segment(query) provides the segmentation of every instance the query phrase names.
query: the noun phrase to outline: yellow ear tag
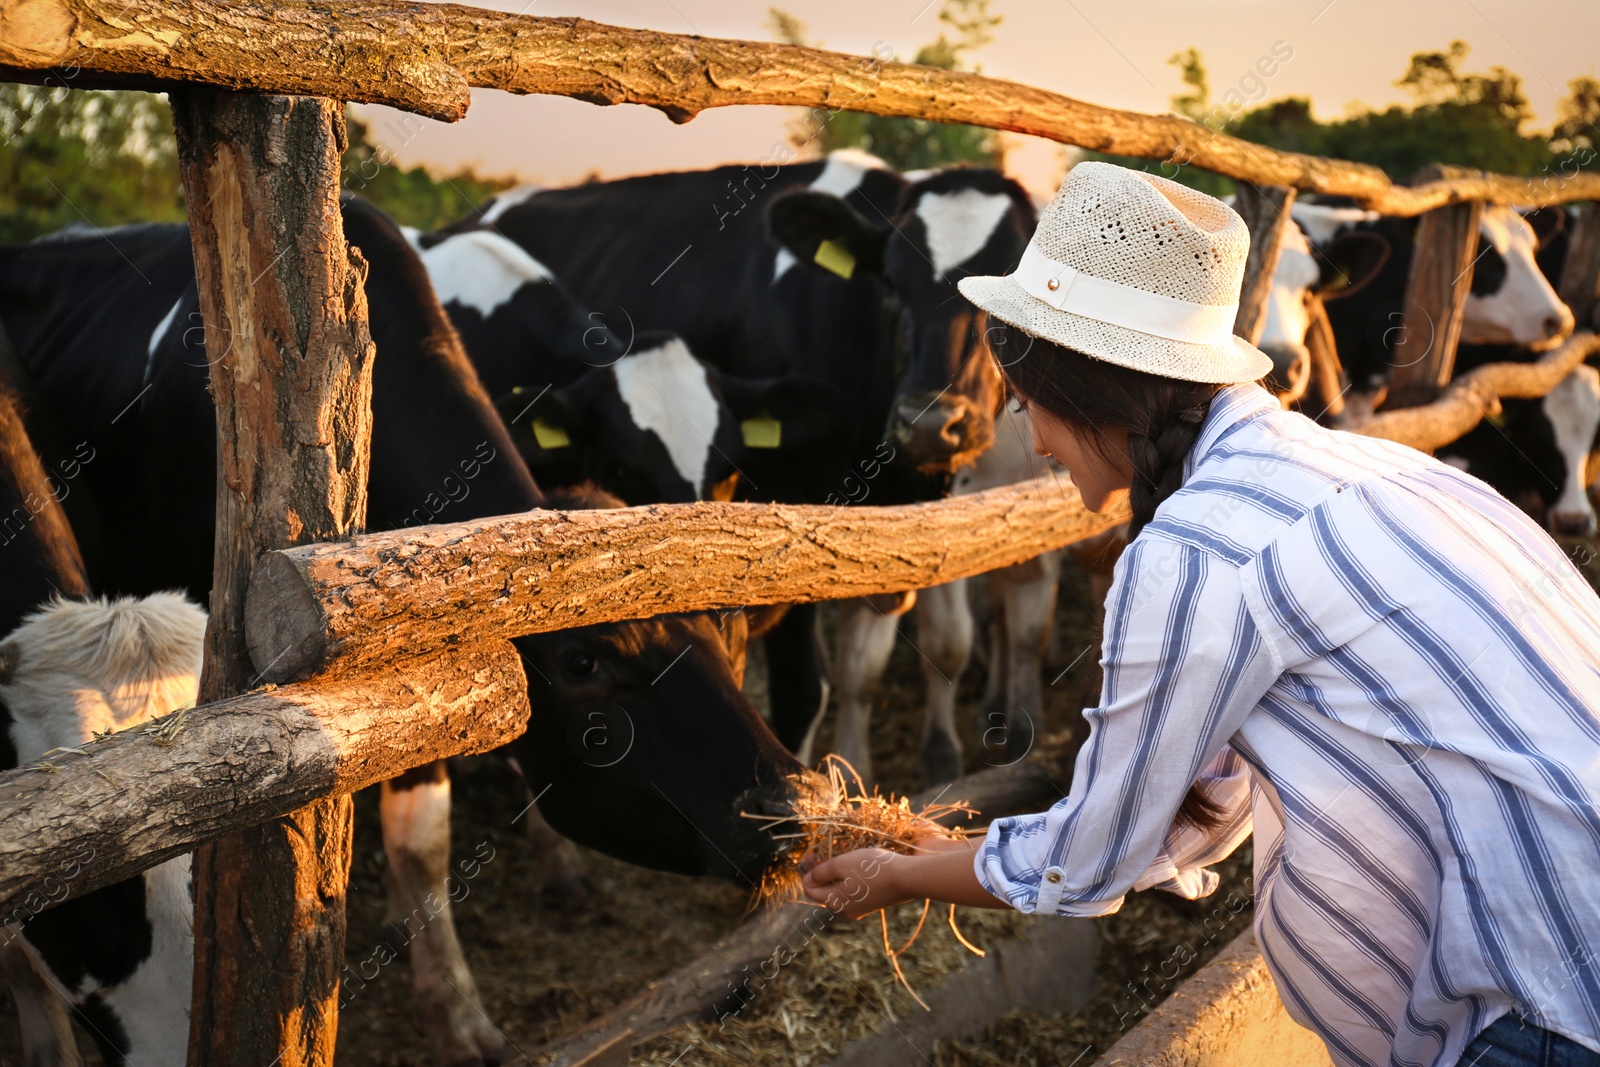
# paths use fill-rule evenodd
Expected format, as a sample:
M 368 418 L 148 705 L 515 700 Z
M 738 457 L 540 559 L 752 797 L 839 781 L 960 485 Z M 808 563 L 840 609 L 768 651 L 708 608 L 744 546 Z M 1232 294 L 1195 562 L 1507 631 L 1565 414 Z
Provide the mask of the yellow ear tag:
M 536 419 L 531 422 L 531 428 L 538 444 L 543 449 L 551 450 L 571 446 L 570 438 L 564 429 Z
M 855 257 L 847 248 L 830 240 L 823 240 L 819 245 L 813 260 L 817 265 L 846 280 L 852 277 L 856 263 Z
M 763 415 L 741 421 L 741 429 L 744 443 L 747 447 L 755 449 L 778 449 L 781 444 L 781 422 L 769 416 Z

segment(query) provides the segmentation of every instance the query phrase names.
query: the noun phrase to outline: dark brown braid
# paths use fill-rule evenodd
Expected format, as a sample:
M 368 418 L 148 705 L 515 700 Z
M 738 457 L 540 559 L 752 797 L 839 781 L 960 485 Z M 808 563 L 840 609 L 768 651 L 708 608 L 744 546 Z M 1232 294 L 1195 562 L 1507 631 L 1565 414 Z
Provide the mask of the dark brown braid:
M 1128 454 L 1134 472 L 1129 495 L 1132 516 L 1129 534 L 1130 541 L 1152 519 L 1158 506 L 1181 487 L 1186 458 L 1198 438 L 1217 386 L 1195 386 L 1191 383 L 1178 383 L 1192 388 L 1168 391 L 1178 394 L 1143 428 L 1128 427 Z
M 1185 461 L 1197 439 L 1219 385 L 1182 381 L 1124 368 L 1038 338 L 990 318 L 988 340 L 1011 391 L 1077 430 L 1090 431 L 1108 461 L 1125 461 L 1132 468 L 1130 541 L 1151 521 L 1159 505 L 1182 486 Z M 1191 785 L 1177 817 L 1205 830 L 1220 826 L 1223 810 Z M 1128 441 L 1126 457 L 1110 455 L 1106 429 L 1125 429 Z

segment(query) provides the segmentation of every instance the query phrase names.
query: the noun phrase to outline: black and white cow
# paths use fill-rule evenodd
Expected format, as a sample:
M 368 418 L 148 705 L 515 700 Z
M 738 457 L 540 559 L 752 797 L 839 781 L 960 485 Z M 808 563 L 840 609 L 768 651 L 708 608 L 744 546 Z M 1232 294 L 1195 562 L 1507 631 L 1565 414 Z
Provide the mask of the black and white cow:
M 661 174 L 525 193 L 488 204 L 483 219 L 551 268 L 584 305 L 603 311 L 609 321 L 674 331 L 708 364 L 729 375 L 752 380 L 797 375 L 832 383 L 847 395 L 837 427 L 791 453 L 750 452 L 740 490 L 742 498 L 791 502 L 904 502 L 943 495 L 952 473 L 990 445 L 1001 386 L 988 351 L 984 321 L 954 288 L 962 275 L 1007 273 L 1018 261 L 1035 225 L 1034 208 L 1020 186 L 993 170 L 954 169 L 907 180 L 871 157 L 851 151 L 806 164 L 750 166 Z M 801 750 L 825 698 L 812 608 L 793 610 L 767 644 L 776 730 L 786 743 Z M 482 220 L 469 217 L 454 229 L 483 228 Z
M 195 702 L 206 615 L 180 595 L 159 593 L 142 599 L 87 600 L 88 580 L 61 502 L 73 492 L 77 458 L 58 459 L 47 467 L 34 448 L 9 384 L 0 385 L 0 726 L 0 770 L 52 758 L 55 750 L 79 748 L 98 734 L 126 729 Z M 186 1059 L 192 959 L 189 857 L 177 857 L 125 881 L 64 902 L 81 857 L 63 856 L 62 869 L 36 894 L 18 901 L 0 920 L 0 974 L 16 1005 L 25 1062 L 31 1065 L 79 1064 L 71 1019 L 79 1019 L 108 1064 L 180 1065 Z
M 1389 257 L 1389 243 L 1379 235 L 1359 230 L 1331 233 L 1316 247 L 1303 229 L 1291 217 L 1281 237 L 1280 256 L 1267 298 L 1266 313 L 1257 346 L 1273 360 L 1272 382 L 1285 406 L 1310 403 L 1312 416 L 1320 416 L 1336 403 L 1333 395 L 1343 386 L 1329 384 L 1338 378 L 1338 368 L 1317 368 L 1313 354 L 1317 341 L 1311 335 L 1326 318 L 1326 303 L 1357 294 L 1378 275 Z
M 1509 345 L 1537 352 L 1559 345 L 1574 329 L 1573 315 L 1554 290 L 1536 260 L 1540 238 L 1528 220 L 1509 207 L 1488 204 L 1482 212 L 1471 285 L 1462 320 L 1461 345 Z M 1377 216 L 1343 207 L 1297 202 L 1290 213 L 1317 249 L 1351 231 L 1381 235 L 1392 250 L 1375 279 L 1353 295 L 1329 304 L 1328 313 L 1343 366 L 1355 390 L 1372 391 L 1385 385 L 1390 374 L 1407 279 L 1414 256 L 1416 220 Z
M 1587 493 L 1588 456 L 1595 449 L 1600 400 L 1593 371 L 1581 367 L 1542 400 L 1507 400 L 1503 415 L 1439 450 L 1440 457 L 1482 478 L 1560 533 L 1587 534 L 1595 530 L 1596 516 Z M 1504 206 L 1485 207 L 1454 370 L 1459 374 L 1491 362 L 1528 360 L 1562 342 L 1574 327 L 1573 315 L 1553 288 L 1564 263 L 1564 213 L 1554 209 L 1523 214 Z M 1374 393 L 1382 389 L 1399 320 L 1415 227 L 1413 220 L 1384 219 L 1360 209 L 1296 203 L 1292 215 L 1317 247 L 1363 233 L 1383 235 L 1396 251 L 1376 282 L 1356 299 L 1330 306 L 1327 311 L 1351 385 Z
M 678 335 L 663 331 L 639 331 L 622 322 L 620 335 L 601 316 L 583 310 L 545 266 L 493 229 L 479 229 L 415 239 L 436 290 L 521 453 L 542 485 L 571 485 L 590 481 L 634 504 L 731 498 L 751 449 L 801 450 L 837 429 L 846 401 L 842 392 L 827 383 L 797 375 L 754 381 L 727 374 L 699 360 Z
M 783 802 L 788 776 L 800 769 L 738 690 L 745 632 L 742 617 L 701 613 L 540 635 L 516 641 L 529 668 L 532 716 L 526 741 L 540 755 L 534 783 L 543 813 L 563 835 L 621 858 L 683 873 L 753 879 L 772 860 L 778 845 L 738 812 Z M 101 587 L 108 593 L 143 593 L 176 586 L 204 599 L 210 587 L 214 513 L 214 415 L 206 389 L 208 360 L 229 358 L 204 349 L 187 231 L 181 224 L 0 248 L 0 317 L 60 423 L 99 451 L 81 477 L 111 530 Z M 469 364 L 414 251 L 390 220 L 366 204 L 351 201 L 344 208 L 346 234 L 371 264 L 366 290 L 376 351 L 368 525 L 375 529 L 402 527 L 421 507 L 438 522 L 523 511 L 546 504 Z M 419 1018 L 439 1062 L 475 1062 L 496 1055 L 504 1042 L 483 1012 L 450 923 L 435 919 L 409 941 Z M 447 899 L 449 782 L 432 767 L 384 787 L 381 806 L 390 865 L 407 897 Z M 610 724 L 603 753 L 587 749 L 593 715 Z M 609 807 L 619 795 L 630 798 L 629 818 L 611 818 Z

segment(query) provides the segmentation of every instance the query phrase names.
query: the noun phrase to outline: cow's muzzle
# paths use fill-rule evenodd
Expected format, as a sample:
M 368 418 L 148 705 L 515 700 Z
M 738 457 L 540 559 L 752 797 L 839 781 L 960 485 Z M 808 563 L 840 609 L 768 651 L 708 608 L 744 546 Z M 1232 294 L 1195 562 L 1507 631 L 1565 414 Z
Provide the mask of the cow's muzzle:
M 993 418 L 964 397 L 939 394 L 927 394 L 918 396 L 904 396 L 897 400 L 887 428 L 890 443 L 914 466 L 927 473 L 947 473 L 971 462 L 991 445 L 993 440 Z

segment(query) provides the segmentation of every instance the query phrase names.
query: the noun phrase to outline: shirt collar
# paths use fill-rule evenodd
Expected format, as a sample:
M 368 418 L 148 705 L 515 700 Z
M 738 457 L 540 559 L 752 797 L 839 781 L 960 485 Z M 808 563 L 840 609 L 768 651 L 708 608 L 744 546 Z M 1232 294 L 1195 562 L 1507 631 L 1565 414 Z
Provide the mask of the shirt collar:
M 1233 427 L 1269 411 L 1281 411 L 1281 405 L 1271 392 L 1252 382 L 1226 386 L 1216 394 L 1212 401 L 1200 434 L 1185 460 L 1184 481 L 1188 481 L 1203 458 L 1217 446 L 1223 436 Z

